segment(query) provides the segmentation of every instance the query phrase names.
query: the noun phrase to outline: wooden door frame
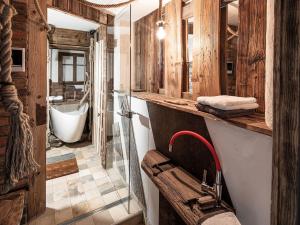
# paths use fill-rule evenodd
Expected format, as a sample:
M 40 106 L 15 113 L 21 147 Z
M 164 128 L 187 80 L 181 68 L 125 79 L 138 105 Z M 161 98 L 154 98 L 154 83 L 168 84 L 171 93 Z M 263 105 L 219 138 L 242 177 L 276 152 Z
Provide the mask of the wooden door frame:
M 299 135 L 300 131 L 300 90 L 299 92 L 300 75 L 300 0 L 275 0 L 275 19 L 274 68 L 274 90 L 273 149 L 273 173 L 272 198 L 271 225 L 295 225 L 300 223 L 300 197 L 299 193 L 300 189 L 300 151 L 299 147 L 300 137 Z
M 37 12 L 34 0 L 27 0 L 28 7 L 27 8 L 27 13 L 28 19 L 24 22 L 28 23 L 27 42 L 26 70 L 28 74 L 28 113 L 31 119 L 34 145 L 34 151 L 35 159 L 40 166 L 39 175 L 35 177 L 34 181 L 30 187 L 28 197 L 28 218 L 29 220 L 42 214 L 46 209 L 46 144 L 47 114 L 47 104 L 46 100 L 47 92 L 47 33 L 42 24 L 40 16 Z M 104 13 L 98 13 L 99 24 L 106 24 L 111 21 L 113 17 Z M 47 9 L 51 8 L 52 0 L 39 1 L 42 12 L 47 16 Z M 86 15 L 90 21 L 94 21 L 96 15 Z M 70 14 L 81 17 L 80 12 L 76 13 L 72 11 Z M 87 5 L 83 7 L 90 8 Z M 91 13 L 94 9 L 92 11 L 86 10 Z

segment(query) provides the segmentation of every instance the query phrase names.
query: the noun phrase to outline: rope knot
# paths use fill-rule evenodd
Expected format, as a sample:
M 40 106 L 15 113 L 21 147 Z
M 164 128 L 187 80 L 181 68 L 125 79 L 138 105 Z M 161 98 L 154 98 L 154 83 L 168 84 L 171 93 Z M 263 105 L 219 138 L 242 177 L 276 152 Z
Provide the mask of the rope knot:
M 14 115 L 21 114 L 23 111 L 23 105 L 19 99 L 18 96 L 16 87 L 11 83 L 7 83 L 1 82 L 0 92 L 1 98 L 2 96 L 2 101 L 7 111 Z
M 23 112 L 23 105 L 18 97 L 18 93 L 16 88 L 12 81 L 11 73 L 12 63 L 12 17 L 16 12 L 12 5 L 9 5 L 0 0 L 0 75 L 0 91 L 1 101 L 6 109 L 10 114 L 10 130 L 6 147 L 6 161 L 5 159 L 6 168 L 5 187 L 0 187 L 0 192 L 8 190 L 22 179 L 34 174 L 38 170 L 39 166 L 36 162 L 33 153 L 33 138 L 29 116 Z

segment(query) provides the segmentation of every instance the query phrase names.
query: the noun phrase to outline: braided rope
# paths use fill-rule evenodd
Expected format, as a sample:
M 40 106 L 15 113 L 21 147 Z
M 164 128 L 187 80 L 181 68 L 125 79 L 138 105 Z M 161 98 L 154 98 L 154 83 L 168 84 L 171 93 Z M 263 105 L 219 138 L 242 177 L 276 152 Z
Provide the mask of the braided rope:
M 12 18 L 16 12 L 13 7 L 2 2 L 0 2 L 0 80 L 1 84 L 0 89 L 0 94 L 2 102 L 5 108 L 10 114 L 10 131 L 6 148 L 6 179 L 4 187 L 0 187 L 0 192 L 8 191 L 9 187 L 14 186 L 19 181 L 37 172 L 39 167 L 34 159 L 33 152 L 33 138 L 30 123 L 29 124 L 30 119 L 28 115 L 23 112 L 23 103 L 19 100 L 16 87 L 12 82 L 11 72 L 12 62 L 12 49 L 11 51 L 12 43 Z
M 135 1 L 136 0 L 128 0 L 124 2 L 117 3 L 111 4 L 102 4 L 94 3 L 84 0 L 78 0 L 82 3 L 91 7 L 100 8 L 118 8 L 126 5 L 131 3 Z
M 43 22 L 44 28 L 48 31 L 46 32 L 50 32 L 51 31 L 51 27 L 48 23 L 45 15 L 42 10 L 40 5 L 39 0 L 34 0 L 34 3 L 37 10 Z

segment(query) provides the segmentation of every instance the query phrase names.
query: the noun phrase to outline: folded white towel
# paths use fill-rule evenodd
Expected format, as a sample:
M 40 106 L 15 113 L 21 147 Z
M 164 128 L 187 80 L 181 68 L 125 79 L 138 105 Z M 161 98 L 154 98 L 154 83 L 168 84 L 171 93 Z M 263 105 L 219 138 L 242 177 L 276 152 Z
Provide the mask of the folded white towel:
M 240 97 L 223 95 L 222 96 L 204 97 L 198 97 L 197 99 L 198 103 L 205 105 L 208 105 L 215 108 L 224 110 L 228 110 L 247 109 L 255 109 L 259 107 L 255 98 L 251 97 Z
M 260 106 L 256 103 L 252 103 L 250 104 L 246 104 L 231 106 L 225 106 L 221 104 L 220 105 L 216 104 L 213 106 L 211 107 L 215 107 L 214 108 L 228 111 L 231 110 L 247 110 L 256 109 Z
M 241 225 L 237 218 L 236 217 L 233 213 L 223 213 L 210 218 L 203 222 L 202 225 Z
M 49 101 L 59 101 L 63 100 L 63 96 L 50 96 L 48 97 Z

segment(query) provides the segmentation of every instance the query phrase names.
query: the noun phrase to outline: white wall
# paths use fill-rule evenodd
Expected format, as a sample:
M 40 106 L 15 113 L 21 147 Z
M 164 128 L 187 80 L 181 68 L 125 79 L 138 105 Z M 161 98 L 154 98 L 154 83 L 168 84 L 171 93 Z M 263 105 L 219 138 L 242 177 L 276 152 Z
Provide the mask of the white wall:
M 60 28 L 67 29 L 84 31 L 88 32 L 92 30 L 97 30 L 99 26 L 99 24 L 93 21 L 84 19 L 84 18 L 68 13 L 62 11 L 57 9 L 52 8 L 48 8 L 47 11 L 47 15 L 48 23 L 55 26 L 56 28 Z
M 237 215 L 242 225 L 270 225 L 271 195 L 272 173 L 272 137 L 254 132 L 228 124 L 223 122 L 205 119 L 211 138 L 220 158 L 222 169 L 230 195 L 237 211 Z
M 143 159 L 147 152 L 151 150 L 155 149 L 154 139 L 152 130 L 148 111 L 146 102 L 142 100 L 135 98 L 131 98 L 132 104 L 132 111 L 133 111 L 139 114 L 134 115 L 132 121 L 135 139 L 139 160 L 140 166 Z M 148 225 L 159 225 L 159 190 L 141 168 L 141 173 L 147 209 L 146 210 L 146 218 Z

